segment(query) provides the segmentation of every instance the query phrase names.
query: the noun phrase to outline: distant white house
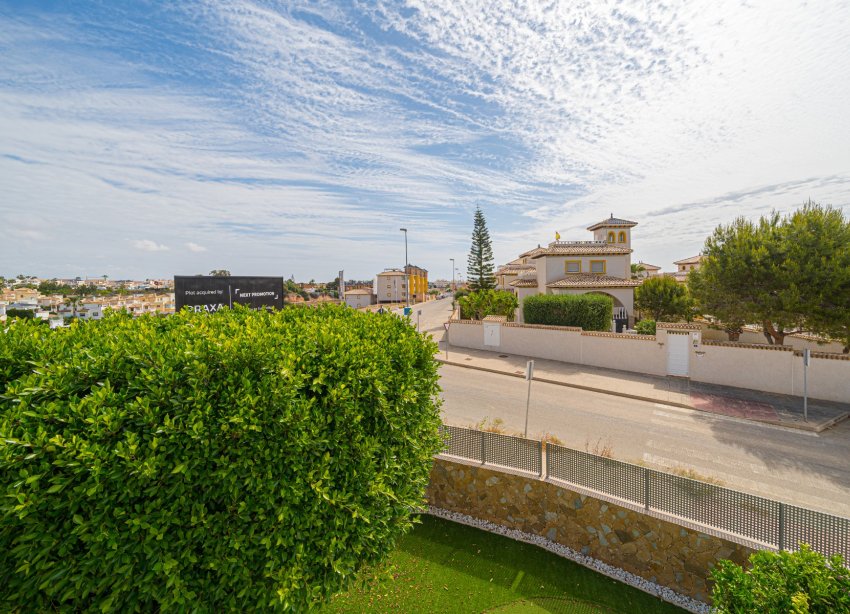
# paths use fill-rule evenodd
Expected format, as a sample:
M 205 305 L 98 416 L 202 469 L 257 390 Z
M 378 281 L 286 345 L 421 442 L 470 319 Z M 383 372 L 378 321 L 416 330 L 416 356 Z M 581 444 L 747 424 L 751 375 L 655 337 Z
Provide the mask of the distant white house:
M 363 308 L 375 303 L 376 296 L 373 294 L 371 289 L 365 288 L 351 290 L 347 291 L 346 290 L 344 299 L 347 306 L 357 309 Z
M 85 303 L 80 310 L 79 316 L 84 319 L 93 320 L 98 320 L 103 318 L 103 306 L 98 303 Z
M 637 272 L 636 273 L 637 277 L 643 279 L 650 277 L 657 276 L 661 274 L 661 267 L 640 261 L 636 265 Z
M 673 264 L 677 266 L 677 271 L 673 275 L 677 282 L 686 283 L 688 275 L 692 270 L 698 270 L 701 266 L 702 261 L 704 257 L 700 254 L 698 255 L 677 261 L 676 260 Z

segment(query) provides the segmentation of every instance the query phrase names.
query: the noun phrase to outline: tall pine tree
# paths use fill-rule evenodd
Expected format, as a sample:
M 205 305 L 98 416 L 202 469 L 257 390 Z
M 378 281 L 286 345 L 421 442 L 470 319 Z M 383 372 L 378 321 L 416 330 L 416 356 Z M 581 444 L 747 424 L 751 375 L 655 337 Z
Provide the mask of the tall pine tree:
M 474 225 L 471 248 L 468 258 L 468 267 L 467 276 L 471 290 L 491 289 L 495 288 L 494 264 L 491 241 L 482 210 L 477 206 L 474 218 Z

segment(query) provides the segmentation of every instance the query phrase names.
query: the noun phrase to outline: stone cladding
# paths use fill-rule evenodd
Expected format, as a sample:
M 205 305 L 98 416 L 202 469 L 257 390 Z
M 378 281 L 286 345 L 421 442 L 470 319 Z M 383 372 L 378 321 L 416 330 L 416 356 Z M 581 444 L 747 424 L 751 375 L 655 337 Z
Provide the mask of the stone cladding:
M 530 476 L 436 458 L 426 495 L 429 505 L 542 537 L 702 602 L 709 603 L 711 590 L 708 576 L 712 565 L 723 558 L 744 565 L 755 549 L 576 492 L 558 484 Z

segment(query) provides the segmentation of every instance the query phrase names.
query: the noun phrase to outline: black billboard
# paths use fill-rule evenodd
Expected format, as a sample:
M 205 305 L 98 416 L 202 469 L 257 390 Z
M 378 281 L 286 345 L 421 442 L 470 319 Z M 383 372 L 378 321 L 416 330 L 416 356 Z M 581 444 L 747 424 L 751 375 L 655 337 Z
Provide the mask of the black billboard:
M 281 309 L 283 305 L 283 277 L 250 277 L 174 276 L 175 307 L 178 312 L 185 306 L 191 307 L 194 311 L 212 313 L 224 307 L 232 307 L 237 304 L 247 306 L 253 309 Z

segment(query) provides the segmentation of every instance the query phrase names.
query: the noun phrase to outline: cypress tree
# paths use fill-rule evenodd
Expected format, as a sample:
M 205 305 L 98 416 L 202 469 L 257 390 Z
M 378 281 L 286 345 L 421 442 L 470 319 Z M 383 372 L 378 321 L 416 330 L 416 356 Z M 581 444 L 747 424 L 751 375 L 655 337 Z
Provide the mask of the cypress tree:
M 468 258 L 468 266 L 467 277 L 472 290 L 491 289 L 495 287 L 494 264 L 491 240 L 486 226 L 486 222 L 480 207 L 477 207 L 474 217 L 474 225 L 471 248 Z

